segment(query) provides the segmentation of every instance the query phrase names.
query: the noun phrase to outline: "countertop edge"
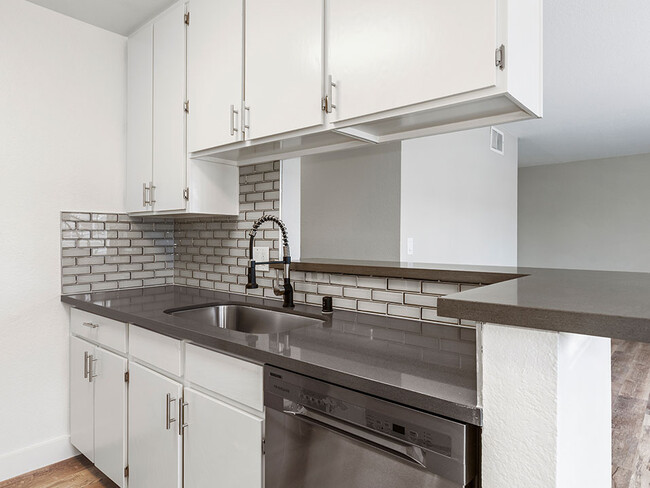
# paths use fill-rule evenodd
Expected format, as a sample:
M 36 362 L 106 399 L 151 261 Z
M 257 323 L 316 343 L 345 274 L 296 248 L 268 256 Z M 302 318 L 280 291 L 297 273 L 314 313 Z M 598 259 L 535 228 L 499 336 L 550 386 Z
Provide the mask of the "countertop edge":
M 214 347 L 201 342 L 202 335 L 152 320 L 73 298 L 72 296 L 62 295 L 61 302 L 79 309 L 122 322 L 129 323 L 181 340 L 187 340 L 200 346 L 214 351 L 227 353 L 258 364 L 267 364 L 352 389 L 410 407 L 422 410 L 480 427 L 482 426 L 482 411 L 480 407 L 456 403 L 417 392 L 320 366 L 258 350 L 219 338 L 210 337 L 210 341 L 218 345 Z
M 585 312 L 547 309 L 505 304 L 478 302 L 467 299 L 463 299 L 460 293 L 453 297 L 439 297 L 438 302 L 438 311 L 440 315 L 453 318 L 460 318 L 485 323 L 492 323 L 516 326 L 541 330 L 579 334 L 625 340 L 629 341 L 650 342 L 650 338 L 645 330 L 648 326 L 648 320 L 643 318 L 626 317 Z
M 402 267 L 380 266 L 357 264 L 315 263 L 295 261 L 291 263 L 291 270 L 294 271 L 372 276 L 392 278 L 411 279 L 469 284 L 493 284 L 526 276 L 526 274 L 494 271 L 459 270 L 443 269 L 429 269 Z M 275 268 L 281 269 L 283 265 L 270 265 Z

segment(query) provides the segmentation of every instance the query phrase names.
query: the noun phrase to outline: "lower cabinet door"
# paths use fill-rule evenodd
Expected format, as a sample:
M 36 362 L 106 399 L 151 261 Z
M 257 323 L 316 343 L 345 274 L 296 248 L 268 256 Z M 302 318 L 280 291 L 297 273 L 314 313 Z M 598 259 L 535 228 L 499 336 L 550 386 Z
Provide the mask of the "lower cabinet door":
M 93 370 L 95 387 L 95 466 L 120 487 L 124 487 L 124 469 L 126 465 L 126 426 L 127 404 L 127 390 L 124 375 L 127 370 L 127 359 L 96 347 Z
M 91 381 L 89 370 L 90 362 L 93 358 L 95 346 L 76 337 L 70 337 L 70 423 L 71 443 L 89 460 L 94 461 L 94 410 L 93 405 L 94 385 Z
M 262 450 L 263 420 L 222 402 L 186 387 L 184 397 L 186 403 L 184 419 L 187 426 L 185 430 L 185 487 L 192 488 L 222 487 L 226 488 L 261 488 L 263 484 L 262 468 L 263 464 Z
M 177 488 L 181 486 L 182 437 L 179 433 L 178 420 L 178 402 L 182 394 L 182 384 L 130 361 L 129 366 L 129 433 L 128 437 L 129 467 L 129 488 Z

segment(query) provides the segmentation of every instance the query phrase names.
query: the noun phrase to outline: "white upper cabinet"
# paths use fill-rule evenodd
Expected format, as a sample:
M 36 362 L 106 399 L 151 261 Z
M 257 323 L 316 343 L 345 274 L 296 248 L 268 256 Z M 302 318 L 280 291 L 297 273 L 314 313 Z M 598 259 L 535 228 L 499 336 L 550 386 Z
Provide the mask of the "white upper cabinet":
M 332 121 L 340 121 L 416 104 L 449 96 L 495 86 L 496 82 L 495 51 L 497 47 L 497 0 L 456 0 L 452 1 L 432 0 L 424 2 L 420 0 L 327 0 L 327 72 L 335 86 L 326 88 L 332 95 Z
M 239 192 L 238 171 L 236 167 L 216 162 L 188 161 L 188 123 L 193 125 L 189 132 L 202 140 L 215 134 L 229 133 L 229 115 L 226 109 L 220 117 L 210 104 L 214 101 L 221 102 L 220 95 L 232 85 L 235 92 L 228 103 L 240 108 L 242 97 L 243 10 L 242 1 L 238 0 L 239 9 L 230 9 L 232 2 L 205 0 L 195 0 L 193 22 L 197 27 L 190 38 L 194 46 L 200 45 L 203 53 L 190 52 L 189 61 L 197 76 L 193 76 L 196 101 L 189 100 L 187 94 L 187 29 L 189 17 L 185 15 L 188 4 L 181 2 L 177 3 L 132 35 L 128 41 L 128 140 L 126 201 L 128 213 L 164 215 L 237 215 L 239 210 Z M 235 11 L 239 22 L 237 30 L 239 55 L 232 58 L 238 63 L 236 83 L 219 84 L 226 79 L 222 64 L 229 60 L 218 60 L 210 73 L 211 78 L 204 76 L 197 67 L 208 67 L 203 58 L 217 46 L 225 52 L 231 48 L 228 37 L 219 37 L 223 31 L 210 15 L 230 10 Z M 203 41 L 218 32 L 216 43 L 206 46 Z M 213 130 L 213 121 L 224 124 L 220 130 Z M 225 142 L 221 140 L 205 142 L 212 146 Z M 213 83 L 217 83 L 215 90 L 209 90 Z
M 230 164 L 247 164 L 344 149 L 358 145 L 408 139 L 538 117 L 542 115 L 542 0 L 353 0 L 192 0 L 189 25 L 187 29 L 188 152 L 198 160 Z M 154 19 L 153 140 L 168 134 L 167 145 L 153 148 L 153 175 L 157 174 L 157 160 L 160 153 L 167 177 L 153 179 L 153 190 L 144 189 L 144 202 L 153 192 L 154 210 L 191 214 L 191 202 L 183 206 L 174 187 L 170 201 L 163 201 L 162 190 L 179 184 L 188 175 L 169 171 L 182 142 L 174 137 L 181 119 L 171 112 L 181 91 L 176 74 L 159 82 L 163 66 L 183 64 L 179 43 L 162 48 L 168 40 L 177 36 L 178 26 L 171 26 L 165 40 L 158 40 L 157 23 L 165 20 Z M 138 185 L 129 183 L 129 209 L 142 209 L 143 189 L 141 180 Z M 142 145 L 140 160 L 147 160 L 147 148 Z M 159 104 L 170 109 L 158 118 Z M 145 92 L 148 79 L 143 80 L 140 92 Z M 148 130 L 145 124 L 141 130 L 144 141 Z
M 127 212 L 141 212 L 149 210 L 148 199 L 149 187 L 152 176 L 153 155 L 152 151 L 153 119 L 153 25 L 151 24 L 141 29 L 129 38 L 127 52 L 128 59 L 127 130 L 127 175 L 126 208 Z
M 183 210 L 186 204 L 183 193 L 186 183 L 186 115 L 184 104 L 186 100 L 185 83 L 186 58 L 185 53 L 185 25 L 184 21 L 185 9 L 184 4 L 177 4 L 156 20 L 154 25 L 153 84 L 153 176 L 154 187 L 151 191 L 152 202 L 156 211 Z
M 246 139 L 256 139 L 281 133 L 322 125 L 323 113 L 321 106 L 323 71 L 323 49 L 324 9 L 323 0 L 283 0 L 271 2 L 267 0 L 246 0 L 246 31 L 245 84 L 244 125 L 250 126 L 246 131 Z
M 240 126 L 240 113 L 243 96 L 243 0 L 193 0 L 189 6 L 190 16 L 190 24 L 187 35 L 187 64 L 188 97 L 191 102 L 191 109 L 188 118 L 188 151 L 193 152 L 239 141 L 242 137 Z

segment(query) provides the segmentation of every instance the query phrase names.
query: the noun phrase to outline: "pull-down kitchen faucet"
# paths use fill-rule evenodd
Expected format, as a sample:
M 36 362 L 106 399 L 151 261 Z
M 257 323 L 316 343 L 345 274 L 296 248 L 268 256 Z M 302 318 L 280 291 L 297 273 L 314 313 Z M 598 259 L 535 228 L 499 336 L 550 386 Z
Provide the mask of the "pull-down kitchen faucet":
M 245 288 L 252 289 L 259 288 L 256 279 L 255 266 L 265 264 L 284 264 L 284 280 L 283 285 L 276 285 L 275 280 L 273 290 L 276 295 L 283 295 L 283 307 L 294 307 L 293 296 L 293 289 L 290 280 L 290 265 L 291 261 L 287 229 L 284 223 L 277 217 L 270 215 L 263 215 L 253 224 L 253 228 L 249 233 L 250 238 L 249 247 L 249 257 L 248 282 Z M 256 262 L 253 258 L 254 239 L 260 226 L 267 221 L 271 221 L 277 223 L 280 228 L 282 235 L 283 258 L 282 261 L 278 261 Z

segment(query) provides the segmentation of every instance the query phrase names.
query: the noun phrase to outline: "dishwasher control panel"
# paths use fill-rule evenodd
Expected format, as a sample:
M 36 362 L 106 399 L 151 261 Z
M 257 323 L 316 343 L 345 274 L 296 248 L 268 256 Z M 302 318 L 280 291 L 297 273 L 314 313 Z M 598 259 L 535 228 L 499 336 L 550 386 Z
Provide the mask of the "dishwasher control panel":
M 360 405 L 343 400 L 337 396 L 317 391 L 296 385 L 285 385 L 285 398 L 306 407 L 367 428 L 383 434 L 438 453 L 450 457 L 452 452 L 452 442 L 450 436 L 427 428 L 415 422 L 417 416 L 404 417 L 399 419 L 394 416 L 387 415 Z
M 451 437 L 442 433 L 428 430 L 422 427 L 403 420 L 396 420 L 387 416 L 370 411 L 366 411 L 366 427 L 393 437 L 396 437 L 429 450 L 435 451 L 446 456 L 451 456 Z

